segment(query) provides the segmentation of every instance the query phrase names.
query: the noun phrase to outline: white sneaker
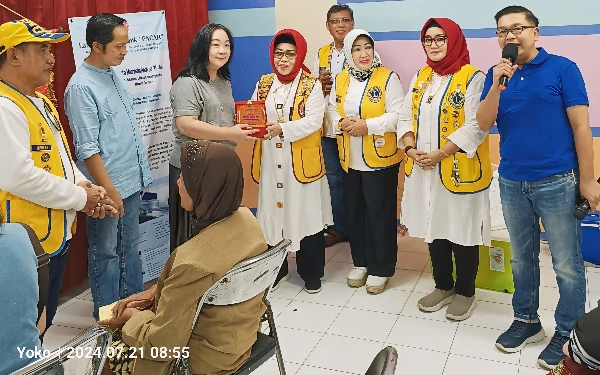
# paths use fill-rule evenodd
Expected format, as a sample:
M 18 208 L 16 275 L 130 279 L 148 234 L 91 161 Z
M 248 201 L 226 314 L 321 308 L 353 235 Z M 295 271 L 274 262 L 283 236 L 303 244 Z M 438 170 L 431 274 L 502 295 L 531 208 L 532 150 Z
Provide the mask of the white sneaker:
M 367 293 L 372 294 L 378 294 L 382 293 L 385 289 L 388 283 L 390 278 L 386 277 L 381 277 L 369 275 L 367 280 L 366 281 L 366 289 Z
M 347 278 L 347 282 L 348 286 L 352 287 L 357 288 L 364 286 L 366 282 L 367 278 L 367 268 L 363 267 L 354 267 L 352 271 L 349 274 Z

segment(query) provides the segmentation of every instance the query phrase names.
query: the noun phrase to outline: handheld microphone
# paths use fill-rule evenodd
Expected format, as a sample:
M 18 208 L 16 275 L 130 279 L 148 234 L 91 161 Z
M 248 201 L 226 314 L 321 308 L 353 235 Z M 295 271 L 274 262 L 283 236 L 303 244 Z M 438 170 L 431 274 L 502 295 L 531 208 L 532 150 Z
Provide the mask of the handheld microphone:
M 573 212 L 573 215 L 579 220 L 583 220 L 587 215 L 591 209 L 589 202 L 585 199 L 579 198 L 576 206 Z M 600 183 L 600 177 L 597 182 Z
M 518 53 L 518 45 L 513 43 L 509 43 L 504 46 L 502 53 L 502 58 L 509 60 L 513 65 L 517 59 Z M 499 86 L 498 86 L 501 91 L 505 90 L 509 79 L 509 76 L 503 75 L 499 80 Z

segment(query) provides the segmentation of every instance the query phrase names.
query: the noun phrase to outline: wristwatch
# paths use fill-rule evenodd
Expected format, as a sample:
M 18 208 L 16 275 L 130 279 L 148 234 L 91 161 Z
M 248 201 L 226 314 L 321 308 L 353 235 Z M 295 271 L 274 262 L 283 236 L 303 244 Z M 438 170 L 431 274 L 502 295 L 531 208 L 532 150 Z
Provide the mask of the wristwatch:
M 404 149 L 404 153 L 407 154 L 408 151 L 412 149 L 414 149 L 414 147 L 409 145 L 410 146 L 406 146 Z

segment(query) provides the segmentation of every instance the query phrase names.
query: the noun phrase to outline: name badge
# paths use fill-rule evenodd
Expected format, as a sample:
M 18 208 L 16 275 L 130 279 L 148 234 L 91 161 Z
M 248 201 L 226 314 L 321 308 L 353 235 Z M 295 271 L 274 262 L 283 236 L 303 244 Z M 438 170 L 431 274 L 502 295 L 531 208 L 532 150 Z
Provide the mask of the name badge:
M 31 145 L 31 151 L 34 152 L 52 151 L 52 146 L 50 145 Z

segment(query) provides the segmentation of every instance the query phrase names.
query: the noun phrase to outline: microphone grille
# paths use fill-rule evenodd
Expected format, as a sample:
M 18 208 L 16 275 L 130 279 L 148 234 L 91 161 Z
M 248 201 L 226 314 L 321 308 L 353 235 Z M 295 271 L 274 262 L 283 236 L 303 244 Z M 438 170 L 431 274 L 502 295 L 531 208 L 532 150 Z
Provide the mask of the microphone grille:
M 517 58 L 518 54 L 518 45 L 513 43 L 509 43 L 504 46 L 502 53 L 502 58 L 510 59 L 514 62 Z

